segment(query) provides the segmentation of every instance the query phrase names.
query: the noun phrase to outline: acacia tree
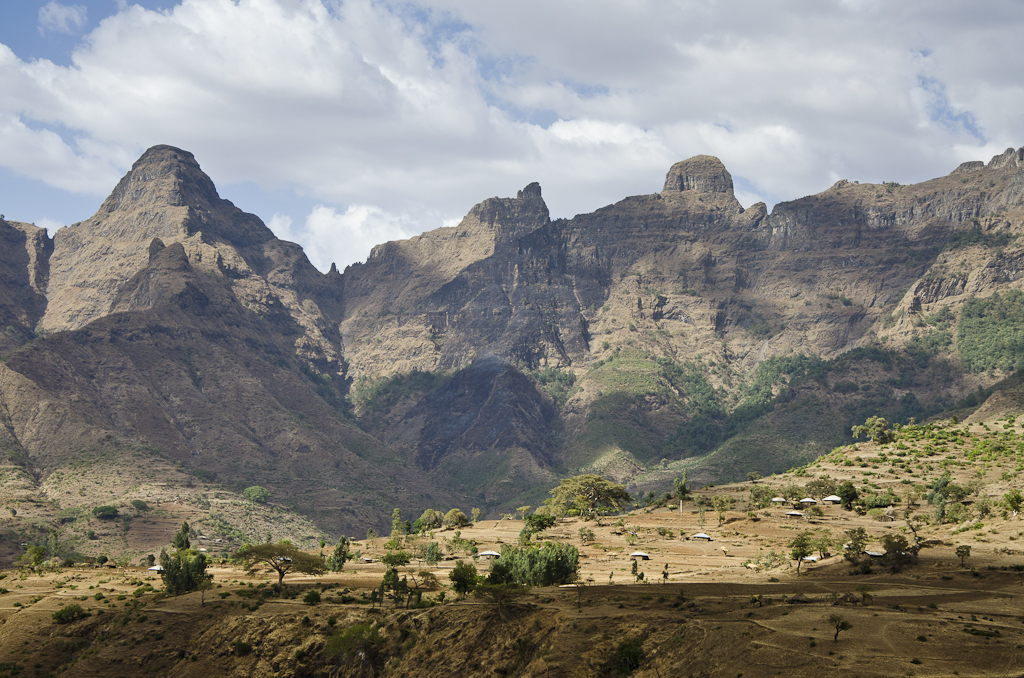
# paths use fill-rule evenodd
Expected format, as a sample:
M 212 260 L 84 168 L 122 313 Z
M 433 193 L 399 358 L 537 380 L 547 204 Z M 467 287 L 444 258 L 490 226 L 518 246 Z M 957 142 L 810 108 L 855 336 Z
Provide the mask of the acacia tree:
M 248 574 L 252 575 L 264 568 L 270 569 L 277 572 L 279 578 L 277 585 L 279 592 L 283 587 L 283 580 L 286 574 L 293 572 L 316 575 L 322 575 L 326 570 L 326 566 L 322 558 L 301 551 L 289 541 L 285 540 L 275 544 L 245 545 L 233 556 L 232 561 L 245 568 Z
M 835 629 L 834 642 L 837 642 L 839 633 L 844 630 L 848 630 L 853 627 L 845 618 L 838 614 L 832 614 L 829 618 L 829 623 L 832 624 Z
M 570 508 L 576 510 L 587 519 L 602 513 L 621 511 L 632 499 L 623 486 L 607 480 L 596 474 L 585 474 L 562 480 L 559 486 L 550 491 L 551 503 L 554 507 Z

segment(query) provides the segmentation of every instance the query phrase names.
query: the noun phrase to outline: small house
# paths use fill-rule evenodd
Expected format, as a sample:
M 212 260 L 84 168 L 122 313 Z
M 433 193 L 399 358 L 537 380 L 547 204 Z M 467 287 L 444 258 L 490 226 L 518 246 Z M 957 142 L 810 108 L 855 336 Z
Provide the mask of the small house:
M 710 541 L 713 539 L 707 534 L 702 532 L 692 535 L 691 539 L 700 539 Z
M 629 557 L 632 558 L 638 558 L 645 561 L 650 559 L 650 556 L 644 552 L 640 551 L 636 551 L 631 553 Z
M 488 550 L 486 551 L 481 551 L 478 555 L 482 557 L 493 558 L 499 558 L 501 554 L 492 550 Z
M 806 497 L 800 500 L 801 504 L 809 506 L 812 505 L 816 505 L 817 501 L 815 499 L 808 497 Z
M 792 517 L 802 517 L 805 515 L 801 512 L 796 510 L 793 510 L 786 512 L 785 516 Z
M 827 504 L 839 504 L 843 500 L 839 496 L 835 495 L 829 495 L 831 496 L 824 497 L 822 501 Z

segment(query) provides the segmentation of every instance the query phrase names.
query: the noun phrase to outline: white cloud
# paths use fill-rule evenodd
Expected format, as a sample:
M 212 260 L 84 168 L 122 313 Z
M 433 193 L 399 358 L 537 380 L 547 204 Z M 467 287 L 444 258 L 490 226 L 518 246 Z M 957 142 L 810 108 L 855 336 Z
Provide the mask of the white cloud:
M 571 216 L 637 193 L 656 192 L 672 162 L 700 153 L 718 155 L 744 187 L 741 199 L 773 202 L 823 190 L 837 178 L 908 183 L 947 172 L 967 158 L 988 159 L 991 149 L 1024 144 L 1024 53 L 1015 47 L 1024 19 L 1024 5 L 1012 0 L 990 0 L 983 12 L 957 2 L 913 0 L 896 4 L 866 0 L 708 3 L 692 0 L 478 2 L 474 0 L 346 0 L 183 0 L 163 12 L 125 3 L 78 44 L 71 67 L 21 59 L 0 45 L 0 165 L 67 190 L 104 196 L 145 147 L 165 142 L 191 150 L 216 183 L 251 182 L 268 188 L 293 190 L 322 205 L 291 230 L 319 264 L 362 259 L 370 244 L 458 220 L 475 203 L 491 195 L 510 195 L 531 181 L 540 181 L 553 216 Z
M 64 5 L 52 0 L 38 10 L 38 29 L 41 35 L 48 31 L 69 34 L 85 26 L 87 22 L 87 7 L 83 5 Z
M 374 245 L 393 240 L 407 239 L 425 229 L 407 215 L 392 215 L 373 205 L 351 205 L 340 214 L 335 208 L 318 205 L 313 208 L 301 226 L 294 226 L 289 216 L 275 214 L 267 225 L 280 238 L 301 244 L 312 264 L 325 273 L 334 262 L 341 271 L 349 264 L 365 260 Z

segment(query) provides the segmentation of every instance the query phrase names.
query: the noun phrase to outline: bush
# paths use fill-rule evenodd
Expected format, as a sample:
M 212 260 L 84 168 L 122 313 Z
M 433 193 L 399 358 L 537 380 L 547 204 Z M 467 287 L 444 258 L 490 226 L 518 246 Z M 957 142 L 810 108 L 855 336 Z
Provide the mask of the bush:
M 94 516 L 102 520 L 112 520 L 118 517 L 118 510 L 116 507 L 108 505 L 102 505 L 91 509 Z
M 340 631 L 332 635 L 328 641 L 324 651 L 327 660 L 336 661 L 343 657 L 352 658 L 360 655 L 372 664 L 379 652 L 380 647 L 384 642 L 377 628 L 371 623 L 352 626 L 344 631 Z
M 303 598 L 303 602 L 308 605 L 316 605 L 320 604 L 321 600 L 321 595 L 319 591 L 314 589 L 309 591 Z
M 617 673 L 621 675 L 626 675 L 639 668 L 645 656 L 641 643 L 641 638 L 631 637 L 620 642 L 612 659 L 613 665 Z
M 146 502 L 140 499 L 135 499 L 131 501 L 131 504 L 136 510 L 141 511 L 147 510 L 149 508 Z
M 55 622 L 59 624 L 63 624 L 70 623 L 82 618 L 89 616 L 87 612 L 82 608 L 80 604 L 74 603 L 63 608 L 53 613 L 52 617 Z
M 256 485 L 258 486 L 251 486 L 243 490 L 243 497 L 248 500 L 255 503 L 265 503 L 270 497 L 270 491 L 264 487 Z

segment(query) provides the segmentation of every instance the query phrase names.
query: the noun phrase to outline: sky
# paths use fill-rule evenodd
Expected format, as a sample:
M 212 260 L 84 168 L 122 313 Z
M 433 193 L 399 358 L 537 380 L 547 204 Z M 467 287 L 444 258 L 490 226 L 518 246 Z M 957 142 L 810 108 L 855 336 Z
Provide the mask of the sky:
M 1024 143 L 1024 1 L 926 0 L 520 0 L 514 3 L 455 0 L 16 0 L 0 6 L 0 214 L 54 230 L 89 217 L 147 147 L 166 143 L 191 151 L 223 196 L 263 219 L 279 237 L 299 243 L 320 270 L 365 260 L 373 245 L 459 222 L 473 205 L 491 196 L 510 197 L 537 180 L 553 217 L 573 217 L 633 195 L 658 192 L 672 163 L 699 154 L 717 155 L 732 173 L 741 204 L 782 202 L 825 190 L 838 180 L 911 183 L 946 174 L 965 160 L 983 160 Z

